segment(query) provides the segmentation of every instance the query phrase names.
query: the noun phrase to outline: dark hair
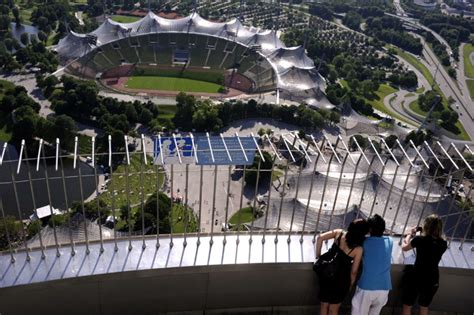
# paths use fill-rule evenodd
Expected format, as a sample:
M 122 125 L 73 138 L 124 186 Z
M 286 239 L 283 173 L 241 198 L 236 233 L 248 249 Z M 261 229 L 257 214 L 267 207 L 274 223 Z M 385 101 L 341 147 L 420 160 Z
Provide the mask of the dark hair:
M 361 219 L 357 219 L 350 223 L 346 234 L 345 237 L 346 242 L 349 248 L 354 248 L 358 246 L 362 246 L 363 243 L 365 239 L 365 237 L 369 230 L 369 226 L 366 220 Z
M 370 230 L 370 235 L 372 236 L 381 237 L 383 234 L 385 230 L 385 221 L 380 215 L 376 214 L 374 215 L 368 219 L 368 222 Z

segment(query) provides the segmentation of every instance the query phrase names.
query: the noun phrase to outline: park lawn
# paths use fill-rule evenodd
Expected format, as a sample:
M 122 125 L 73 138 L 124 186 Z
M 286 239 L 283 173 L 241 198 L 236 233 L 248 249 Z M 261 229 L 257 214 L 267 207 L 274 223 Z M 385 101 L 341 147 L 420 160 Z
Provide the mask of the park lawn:
M 110 18 L 114 21 L 121 23 L 131 23 L 141 19 L 142 18 L 134 16 L 118 15 L 114 15 Z
M 118 209 L 122 206 L 126 206 L 127 204 L 125 165 L 121 164 L 113 173 L 112 179 L 108 185 L 107 191 L 101 194 L 99 198 L 105 202 L 108 206 L 112 205 L 112 187 L 116 191 L 115 200 L 115 208 Z M 131 154 L 130 160 L 129 173 L 128 177 L 130 190 L 130 203 L 132 207 L 141 203 L 141 182 L 140 177 L 141 153 L 139 152 L 136 154 Z M 148 165 L 143 165 L 144 172 L 143 179 L 144 200 L 146 201 L 149 195 L 156 193 L 157 175 L 156 166 L 148 164 Z M 164 173 L 160 167 L 158 175 L 158 184 L 160 188 L 163 184 L 164 180 Z M 149 164 L 153 160 L 149 155 L 148 160 Z
M 416 90 L 416 93 L 420 94 L 424 92 L 425 91 L 425 87 L 421 86 L 423 87 L 421 87 Z
M 470 140 L 470 138 L 463 126 L 461 122 L 458 120 L 455 125 L 459 131 L 460 132 L 456 135 L 462 140 Z M 420 108 L 417 99 L 409 104 L 410 109 L 414 111 L 416 113 L 424 117 L 426 117 L 427 113 Z
M 468 88 L 471 99 L 474 100 L 474 80 L 466 80 L 466 84 Z
M 186 233 L 198 232 L 199 229 L 196 217 L 192 209 L 187 206 L 187 214 L 186 211 L 186 206 L 179 204 L 174 204 L 173 207 L 172 219 L 173 225 L 173 233 L 184 233 L 186 229 Z
M 251 222 L 253 217 L 253 208 L 251 207 L 247 207 L 243 208 L 238 211 L 233 215 L 232 216 L 229 221 L 229 224 L 234 225 L 238 225 L 239 221 L 239 214 L 240 216 L 240 223 L 244 223 Z
M 167 119 L 171 119 L 175 116 L 177 109 L 176 105 L 158 105 L 159 112 L 158 117 L 160 118 Z
M 415 112 L 416 113 L 424 117 L 427 115 L 427 112 L 423 111 L 419 106 L 417 99 L 409 104 L 409 108 Z
M 91 156 L 92 148 L 92 138 L 88 136 L 82 134 L 78 134 L 78 151 L 81 156 Z M 97 148 L 97 143 L 96 145 L 96 150 Z
M 374 109 L 376 109 L 397 119 L 405 122 L 410 124 L 412 124 L 408 121 L 402 116 L 394 112 L 393 112 L 384 105 L 384 98 L 389 94 L 397 92 L 398 90 L 386 84 L 381 84 L 379 88 L 375 93 L 376 97 L 375 98 L 370 100 L 366 99 L 367 103 L 371 105 Z
M 471 44 L 465 44 L 464 47 L 463 52 L 464 66 L 464 70 L 465 76 L 474 79 L 474 66 L 471 62 L 471 61 L 469 57 L 471 53 L 474 53 L 474 46 Z M 473 94 L 471 94 L 472 98 Z
M 146 76 L 134 76 L 129 78 L 126 84 L 126 88 L 137 89 L 145 89 L 156 90 L 192 92 L 213 93 L 218 93 L 221 85 L 215 83 L 207 82 L 184 78 L 168 77 L 162 77 L 158 76 L 154 77 Z

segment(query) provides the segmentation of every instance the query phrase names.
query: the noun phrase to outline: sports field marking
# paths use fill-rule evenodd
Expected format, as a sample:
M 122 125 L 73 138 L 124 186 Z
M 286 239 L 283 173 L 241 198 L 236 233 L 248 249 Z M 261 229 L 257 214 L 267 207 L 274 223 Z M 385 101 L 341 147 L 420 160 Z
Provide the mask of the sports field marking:
M 165 77 L 157 76 L 133 76 L 128 79 L 125 85 L 126 88 L 135 89 L 161 90 L 170 91 L 196 92 L 209 93 L 218 93 L 221 86 L 215 83 L 208 82 L 184 78 Z

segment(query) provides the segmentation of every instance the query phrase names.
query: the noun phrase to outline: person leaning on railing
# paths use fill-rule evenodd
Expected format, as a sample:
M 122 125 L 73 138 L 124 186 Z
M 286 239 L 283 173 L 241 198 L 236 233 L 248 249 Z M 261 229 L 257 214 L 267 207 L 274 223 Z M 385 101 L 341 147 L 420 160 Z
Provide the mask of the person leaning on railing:
M 323 270 L 317 270 L 320 283 L 319 299 L 321 303 L 320 315 L 333 314 L 338 314 L 339 309 L 342 302 L 349 292 L 355 283 L 363 253 L 362 245 L 368 232 L 368 225 L 366 221 L 361 218 L 350 223 L 347 232 L 341 229 L 334 230 L 323 233 L 318 237 L 316 251 L 316 258 L 320 259 L 321 254 L 322 242 L 330 239 L 334 239 L 334 243 L 329 251 L 322 256 L 329 255 L 328 259 L 324 263 L 333 265 Z
M 418 227 L 413 228 L 410 233 L 405 236 L 402 248 L 403 252 L 413 249 L 416 251 L 416 259 L 413 267 L 406 268 L 404 274 L 402 281 L 402 287 L 403 315 L 407 315 L 411 314 L 411 309 L 417 299 L 420 307 L 420 315 L 428 315 L 428 308 L 439 287 L 439 272 L 438 265 L 444 252 L 447 250 L 447 243 L 442 234 L 443 228 L 442 220 L 436 215 L 432 214 L 425 219 L 422 228 Z M 416 236 L 417 231 L 422 233 Z
M 373 315 L 380 314 L 381 310 L 388 300 L 389 289 L 391 291 L 391 256 L 393 245 L 391 238 L 383 235 L 385 228 L 385 222 L 383 218 L 377 214 L 368 219 L 370 234 L 363 243 L 363 264 L 362 273 L 357 285 L 356 291 L 352 300 L 352 315 Z

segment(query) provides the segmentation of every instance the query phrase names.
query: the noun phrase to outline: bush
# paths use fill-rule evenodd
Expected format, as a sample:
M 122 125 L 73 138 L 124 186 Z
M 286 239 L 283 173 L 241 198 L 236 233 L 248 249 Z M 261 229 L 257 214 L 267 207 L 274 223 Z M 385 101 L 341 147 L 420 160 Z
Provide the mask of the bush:
M 34 236 L 41 231 L 42 226 L 42 222 L 40 220 L 31 221 L 27 228 L 27 233 L 29 238 L 30 238 Z
M 65 224 L 67 220 L 67 215 L 65 214 L 53 214 L 53 215 L 48 221 L 48 225 L 51 227 L 53 227 L 53 222 L 56 227 L 61 226 Z

